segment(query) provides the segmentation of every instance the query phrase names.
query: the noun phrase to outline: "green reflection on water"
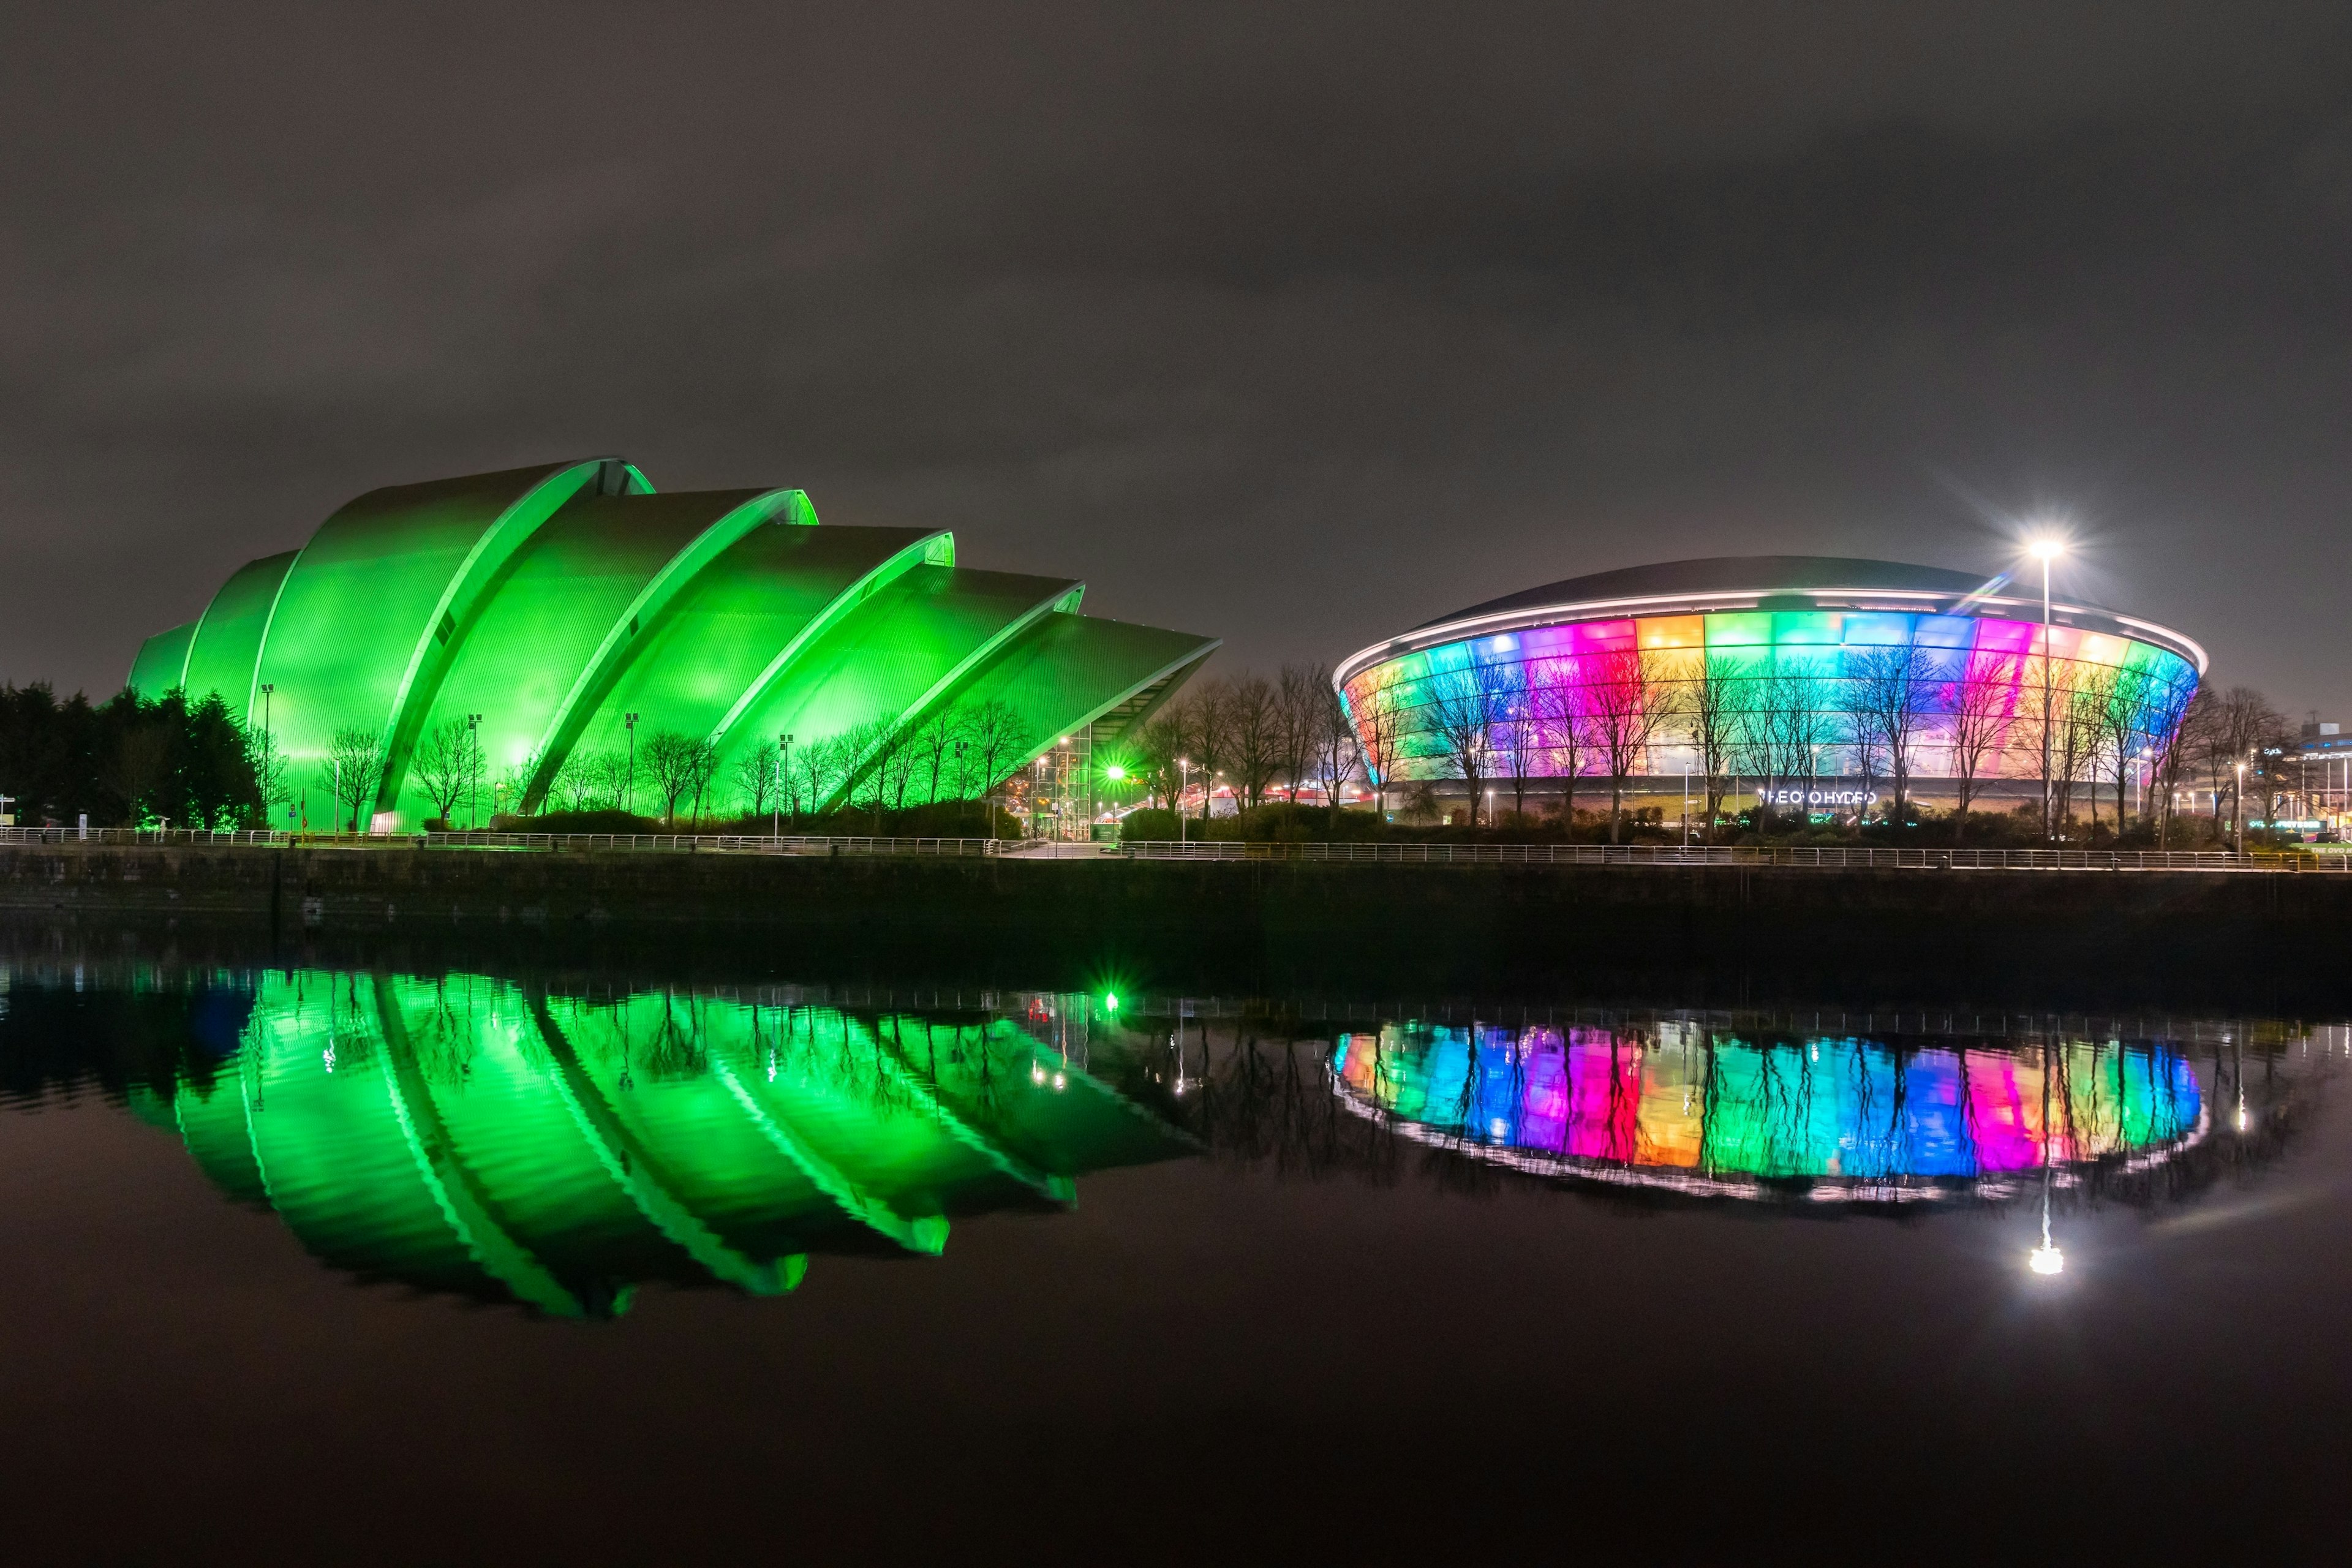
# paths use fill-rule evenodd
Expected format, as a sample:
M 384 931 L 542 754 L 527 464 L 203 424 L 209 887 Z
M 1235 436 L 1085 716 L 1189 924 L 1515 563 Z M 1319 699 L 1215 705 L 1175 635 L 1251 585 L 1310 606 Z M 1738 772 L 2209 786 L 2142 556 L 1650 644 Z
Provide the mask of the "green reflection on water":
M 876 1015 L 654 991 L 596 1000 L 545 994 L 489 977 L 289 971 L 262 977 L 234 1056 L 208 1078 L 176 1082 L 168 1114 L 207 1175 L 227 1194 L 273 1208 L 316 1257 L 363 1278 L 523 1303 L 551 1316 L 601 1316 L 625 1310 L 637 1282 L 723 1283 L 759 1296 L 791 1290 L 814 1252 L 937 1255 L 955 1216 L 1006 1208 L 1054 1209 L 1074 1203 L 1076 1174 L 1185 1153 L 1191 1143 L 1003 1016 Z

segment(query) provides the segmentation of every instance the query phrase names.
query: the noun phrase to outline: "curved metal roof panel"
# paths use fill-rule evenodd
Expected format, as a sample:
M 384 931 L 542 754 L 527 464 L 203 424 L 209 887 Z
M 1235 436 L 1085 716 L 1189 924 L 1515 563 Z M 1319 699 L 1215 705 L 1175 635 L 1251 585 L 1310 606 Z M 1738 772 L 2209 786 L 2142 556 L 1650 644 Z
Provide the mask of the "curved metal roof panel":
M 1628 597 L 1723 592 L 1816 592 L 1839 588 L 1939 594 L 1962 598 L 1985 586 L 1988 580 L 1971 573 L 1864 559 L 1796 554 L 1701 558 L 1623 568 L 1563 580 L 1487 601 L 1423 624 L 1426 626 L 1517 610 Z
M 228 580 L 201 620 L 149 640 L 133 669 L 138 689 L 158 696 L 192 667 L 241 713 L 259 681 L 274 685 L 269 727 L 291 788 L 308 795 L 341 790 L 355 770 L 327 759 L 374 742 L 382 763 L 372 803 L 309 808 L 305 820 L 374 814 L 402 826 L 429 818 L 454 770 L 466 773 L 468 819 L 483 805 L 537 807 L 575 753 L 625 748 L 653 733 L 673 731 L 708 745 L 719 779 L 734 779 L 737 753 L 788 731 L 806 743 L 857 733 L 863 743 L 987 696 L 1016 701 L 1037 746 L 1115 708 L 1123 721 L 1175 686 L 1216 644 L 1183 634 L 1108 626 L 1077 615 L 1081 583 L 966 569 L 944 529 L 824 528 L 801 490 L 658 493 L 622 458 L 599 458 L 370 491 L 337 510 L 300 550 L 247 564 Z M 1076 639 L 1043 639 L 1084 657 L 1046 661 L 1060 679 L 1006 683 L 1041 645 L 1039 634 L 1068 622 Z M 436 734 L 454 723 L 467 727 L 458 762 Z M 432 756 L 433 791 L 413 767 L 419 752 Z

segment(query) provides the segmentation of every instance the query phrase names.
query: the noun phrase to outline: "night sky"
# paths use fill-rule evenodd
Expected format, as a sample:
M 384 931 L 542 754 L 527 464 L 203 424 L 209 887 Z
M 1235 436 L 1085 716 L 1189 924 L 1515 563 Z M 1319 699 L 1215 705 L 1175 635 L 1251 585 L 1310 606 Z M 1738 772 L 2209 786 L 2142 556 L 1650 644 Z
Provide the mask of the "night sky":
M 2008 563 L 2023 517 L 2063 516 L 2086 548 L 2061 586 L 2180 627 L 2291 710 L 2352 711 L 2340 615 L 2352 374 L 2352 11 L 2339 4 L 1885 5 L 926 7 L 20 7 L 0 60 L 0 679 L 112 689 L 142 636 L 189 617 L 246 558 L 295 545 L 352 493 L 444 474 L 618 451 L 665 488 L 798 484 L 829 521 L 952 526 L 967 564 L 1084 576 L 1091 611 L 1225 637 L 1222 667 L 1337 657 L 1437 614 L 1538 582 L 1650 560 L 1731 552 L 1844 552 L 1990 571 Z

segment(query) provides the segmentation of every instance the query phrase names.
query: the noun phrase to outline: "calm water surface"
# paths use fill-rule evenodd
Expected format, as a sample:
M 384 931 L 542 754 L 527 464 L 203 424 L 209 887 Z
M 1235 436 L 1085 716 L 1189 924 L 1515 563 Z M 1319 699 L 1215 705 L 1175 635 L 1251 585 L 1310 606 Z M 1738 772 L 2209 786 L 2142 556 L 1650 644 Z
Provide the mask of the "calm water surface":
M 0 1298 L 13 1344 L 0 1381 L 19 1559 L 699 1560 L 758 1551 L 813 1558 L 1250 1561 L 1505 1549 L 1564 1561 L 1735 1562 L 1828 1552 L 1875 1561 L 2337 1560 L 2352 1277 L 2351 1145 L 2336 1085 L 2352 1042 L 2341 1022 L 2210 1016 L 1354 1003 L 784 984 L 606 985 L 539 977 L 46 957 L 0 963 Z

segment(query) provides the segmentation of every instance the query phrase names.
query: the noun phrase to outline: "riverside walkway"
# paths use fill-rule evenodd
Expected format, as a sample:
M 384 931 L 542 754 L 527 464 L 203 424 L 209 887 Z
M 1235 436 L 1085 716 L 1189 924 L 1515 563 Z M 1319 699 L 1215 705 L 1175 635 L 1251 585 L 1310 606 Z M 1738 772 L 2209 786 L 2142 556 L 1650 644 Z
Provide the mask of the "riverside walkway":
M 1024 839 L 866 836 L 468 832 L 344 833 L 0 827 L 0 847 L 80 844 L 131 847 L 472 850 L 480 852 L 709 854 L 781 856 L 1185 861 L 1297 861 L 1398 865 L 1710 867 L 1947 871 L 2237 872 L 2298 875 L 2352 873 L 2352 856 L 2304 850 L 2252 851 L 2025 850 L 1920 847 L 1241 841 L 1102 843 Z

